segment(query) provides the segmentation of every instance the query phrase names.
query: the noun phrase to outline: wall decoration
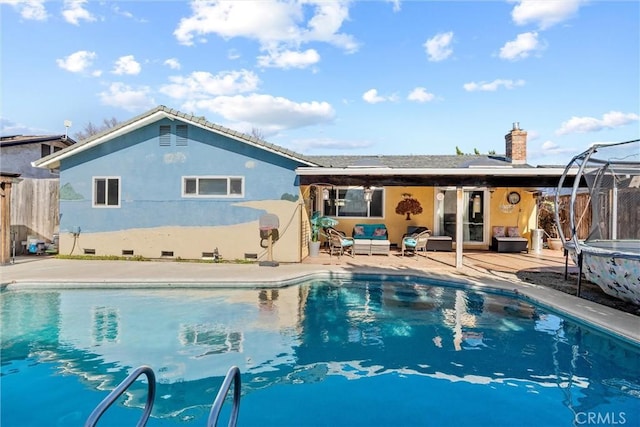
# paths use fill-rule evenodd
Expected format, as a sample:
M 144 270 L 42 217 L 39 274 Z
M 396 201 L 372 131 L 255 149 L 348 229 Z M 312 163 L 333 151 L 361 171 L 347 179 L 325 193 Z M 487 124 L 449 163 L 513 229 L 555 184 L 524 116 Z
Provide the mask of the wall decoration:
M 406 215 L 406 220 L 410 220 L 411 218 L 410 214 L 417 215 L 423 212 L 420 202 L 416 199 L 412 197 L 411 193 L 403 193 L 403 199 L 398 204 L 395 210 L 396 213 L 402 215 Z
M 519 193 L 515 191 L 512 191 L 507 195 L 507 199 L 510 204 L 515 205 L 519 203 L 521 199 L 521 197 Z

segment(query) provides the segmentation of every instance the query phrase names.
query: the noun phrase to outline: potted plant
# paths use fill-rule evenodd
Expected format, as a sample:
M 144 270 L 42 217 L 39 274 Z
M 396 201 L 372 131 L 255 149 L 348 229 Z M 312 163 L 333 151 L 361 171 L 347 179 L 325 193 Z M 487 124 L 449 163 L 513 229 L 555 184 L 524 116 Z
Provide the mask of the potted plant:
M 553 199 L 549 197 L 540 198 L 538 209 L 538 227 L 543 230 L 546 237 L 548 249 L 559 250 L 563 249 L 563 245 L 558 230 L 558 224 L 556 223 L 555 212 L 555 203 Z
M 319 218 L 320 220 L 319 212 L 315 212 L 312 216 L 310 220 L 311 228 L 311 240 L 309 244 L 309 256 L 313 257 L 317 257 L 319 254 L 320 243 L 319 236 L 320 229 Z
M 321 246 L 320 237 L 320 230 L 324 228 L 331 227 L 335 226 L 338 222 L 334 219 L 322 216 L 320 212 L 316 210 L 313 214 L 310 219 L 311 231 L 311 239 L 309 243 L 309 257 L 317 257 L 319 254 L 320 244 Z

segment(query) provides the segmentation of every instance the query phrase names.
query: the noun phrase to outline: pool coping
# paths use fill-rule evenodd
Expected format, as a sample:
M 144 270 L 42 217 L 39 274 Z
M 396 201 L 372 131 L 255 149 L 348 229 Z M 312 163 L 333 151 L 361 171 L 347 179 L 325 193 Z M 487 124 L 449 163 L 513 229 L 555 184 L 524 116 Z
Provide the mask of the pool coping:
M 250 265 L 210 264 L 194 264 L 166 269 L 167 263 L 140 263 L 117 261 L 76 261 L 51 259 L 44 262 L 49 264 L 37 274 L 33 270 L 8 271 L 3 266 L 0 288 L 4 290 L 83 289 L 169 289 L 192 288 L 198 289 L 217 288 L 256 288 L 289 287 L 306 280 L 324 280 L 338 278 L 371 277 L 379 280 L 387 277 L 444 282 L 435 284 L 506 294 L 559 313 L 603 332 L 609 333 L 635 345 L 640 345 L 640 317 L 549 288 L 521 281 L 514 277 L 500 277 L 469 270 L 454 273 L 450 271 L 422 271 L 418 270 L 400 271 L 383 267 L 346 267 L 338 265 L 326 265 L 284 264 L 276 268 Z M 111 275 L 105 274 L 106 268 L 119 262 Z M 191 273 L 187 278 L 185 271 Z

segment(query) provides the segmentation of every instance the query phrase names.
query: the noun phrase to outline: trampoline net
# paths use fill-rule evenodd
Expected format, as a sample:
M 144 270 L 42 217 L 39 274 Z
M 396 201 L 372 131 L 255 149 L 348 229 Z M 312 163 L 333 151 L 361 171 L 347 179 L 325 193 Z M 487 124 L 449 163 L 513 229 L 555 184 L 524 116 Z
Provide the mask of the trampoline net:
M 605 145 L 595 145 L 589 150 L 574 159 L 575 165 L 581 167 L 582 175 L 577 177 L 582 179 L 588 190 L 588 203 L 586 207 L 591 213 L 591 222 L 588 235 L 583 243 L 587 245 L 602 241 L 628 241 L 628 244 L 622 244 L 620 248 L 628 248 L 637 253 L 640 249 L 640 140 L 622 143 Z M 573 212 L 576 206 L 571 206 L 572 211 L 569 217 L 574 220 L 578 217 L 577 212 Z M 579 191 L 585 191 L 583 186 L 581 190 L 574 188 L 572 200 L 576 200 L 575 194 Z M 576 224 L 572 223 L 571 229 L 576 230 Z

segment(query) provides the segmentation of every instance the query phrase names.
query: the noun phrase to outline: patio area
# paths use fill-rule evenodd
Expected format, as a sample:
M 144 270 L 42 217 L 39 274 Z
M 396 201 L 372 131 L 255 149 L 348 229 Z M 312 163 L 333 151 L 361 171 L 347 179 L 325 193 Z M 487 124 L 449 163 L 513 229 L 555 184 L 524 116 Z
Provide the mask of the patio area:
M 456 273 L 464 275 L 487 274 L 506 279 L 513 279 L 515 274 L 521 271 L 544 271 L 564 274 L 565 262 L 563 251 L 544 249 L 539 253 L 500 253 L 483 250 L 465 250 L 463 254 L 463 267 L 460 271 L 456 271 L 456 251 L 450 252 L 431 251 L 402 256 L 400 250 L 391 249 L 390 255 L 356 255 L 352 257 L 346 254 L 339 257 L 335 255 L 330 256 L 327 250 L 321 249 L 319 257 L 308 257 L 303 260 L 303 264 L 321 265 L 331 265 L 376 268 L 393 269 L 407 269 L 428 272 Z M 569 259 L 569 272 L 577 273 L 577 268 Z

